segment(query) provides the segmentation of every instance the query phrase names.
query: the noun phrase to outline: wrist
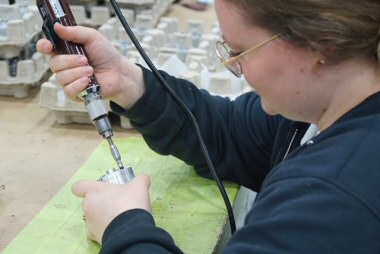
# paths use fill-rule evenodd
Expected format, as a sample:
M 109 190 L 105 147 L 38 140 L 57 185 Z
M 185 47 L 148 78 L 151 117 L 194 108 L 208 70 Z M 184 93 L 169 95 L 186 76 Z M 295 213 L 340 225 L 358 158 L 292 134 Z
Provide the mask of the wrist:
M 108 241 L 112 238 L 119 232 L 126 228 L 133 228 L 145 226 L 155 226 L 155 222 L 153 217 L 151 213 L 145 209 L 135 208 L 137 209 L 132 209 L 121 213 L 114 218 L 108 225 L 102 235 L 101 244 L 104 245 L 104 243 Z
M 127 59 L 123 57 L 121 61 L 120 76 L 120 92 L 114 96 L 113 101 L 118 104 L 125 109 L 130 109 L 142 96 L 145 92 L 145 86 L 144 82 L 142 69 L 138 66 L 132 63 Z

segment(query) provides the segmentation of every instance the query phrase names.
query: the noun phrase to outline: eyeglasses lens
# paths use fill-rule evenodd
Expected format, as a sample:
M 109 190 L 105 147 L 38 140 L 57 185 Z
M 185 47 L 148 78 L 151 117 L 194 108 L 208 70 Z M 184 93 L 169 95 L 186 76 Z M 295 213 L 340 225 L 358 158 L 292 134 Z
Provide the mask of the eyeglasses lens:
M 219 43 L 216 44 L 216 47 L 217 53 L 220 59 L 225 65 L 225 67 L 235 75 L 235 76 L 240 77 L 241 75 L 241 70 L 240 65 L 237 61 L 225 62 L 232 57 L 229 49 L 227 45 L 224 44 L 219 42 Z

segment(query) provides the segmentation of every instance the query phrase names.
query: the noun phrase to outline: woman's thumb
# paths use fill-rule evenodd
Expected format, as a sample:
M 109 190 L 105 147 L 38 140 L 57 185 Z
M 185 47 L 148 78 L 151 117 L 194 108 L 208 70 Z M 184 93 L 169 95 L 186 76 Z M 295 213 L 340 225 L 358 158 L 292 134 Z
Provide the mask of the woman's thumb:
M 54 29 L 58 36 L 63 40 L 85 45 L 90 43 L 96 39 L 96 32 L 94 29 L 81 26 L 64 26 L 59 23 L 55 23 L 54 25 Z

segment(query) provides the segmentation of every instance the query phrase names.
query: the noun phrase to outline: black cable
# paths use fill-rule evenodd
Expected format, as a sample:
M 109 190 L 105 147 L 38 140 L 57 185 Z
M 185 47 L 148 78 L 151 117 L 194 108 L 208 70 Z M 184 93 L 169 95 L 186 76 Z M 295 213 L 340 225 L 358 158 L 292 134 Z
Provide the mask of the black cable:
M 127 22 L 115 0 L 110 0 L 114 10 L 125 30 L 129 36 L 136 48 L 139 52 L 149 67 L 165 89 L 169 94 L 178 104 L 184 111 L 189 118 L 196 132 L 200 145 L 203 154 L 205 158 L 207 164 L 215 180 L 220 191 L 226 207 L 228 214 L 232 235 L 236 230 L 236 225 L 231 204 L 223 184 L 220 180 L 216 172 L 215 168 L 211 159 L 208 151 L 203 139 L 199 126 L 194 116 L 188 107 L 184 103 L 181 99 L 167 83 L 158 71 L 141 46 Z

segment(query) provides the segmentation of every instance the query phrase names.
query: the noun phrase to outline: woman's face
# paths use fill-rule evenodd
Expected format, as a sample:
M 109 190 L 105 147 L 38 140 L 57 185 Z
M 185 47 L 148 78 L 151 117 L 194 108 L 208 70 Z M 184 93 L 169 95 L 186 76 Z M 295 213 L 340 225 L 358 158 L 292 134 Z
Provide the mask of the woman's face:
M 296 47 L 291 44 L 279 36 L 278 38 L 266 44 L 257 50 L 246 55 L 239 59 L 245 79 L 261 98 L 263 109 L 269 114 L 280 114 L 292 120 L 304 121 L 313 123 L 317 121 L 324 111 L 328 103 L 328 88 L 322 86 L 319 67 L 318 68 L 319 55 L 307 49 Z M 234 53 L 242 52 L 270 38 L 273 34 L 263 28 L 247 23 L 234 5 L 223 0 L 215 0 L 215 6 L 217 15 L 222 33 L 224 38 Z

